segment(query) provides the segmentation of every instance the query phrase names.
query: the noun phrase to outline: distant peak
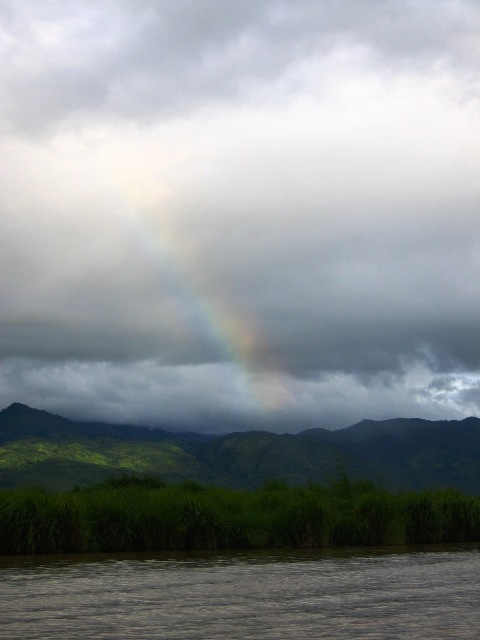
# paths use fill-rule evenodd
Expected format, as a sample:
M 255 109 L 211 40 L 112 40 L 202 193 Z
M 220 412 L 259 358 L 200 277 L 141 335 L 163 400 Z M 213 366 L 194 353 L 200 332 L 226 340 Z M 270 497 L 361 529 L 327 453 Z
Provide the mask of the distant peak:
M 5 411 L 11 412 L 18 411 L 23 411 L 28 410 L 33 411 L 34 409 L 25 404 L 17 402 L 14 402 L 4 409 L 2 410 Z
M 21 416 L 25 417 L 30 416 L 30 417 L 37 416 L 37 417 L 44 416 L 42 417 L 60 418 L 63 420 L 67 420 L 67 419 L 37 408 L 33 408 L 25 404 L 17 402 L 14 402 L 0 412 L 1 415 L 11 417 Z

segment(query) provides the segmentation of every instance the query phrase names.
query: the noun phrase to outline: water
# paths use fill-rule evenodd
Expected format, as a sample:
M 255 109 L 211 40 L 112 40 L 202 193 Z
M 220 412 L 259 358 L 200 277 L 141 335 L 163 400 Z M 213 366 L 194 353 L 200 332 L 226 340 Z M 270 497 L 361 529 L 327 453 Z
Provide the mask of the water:
M 475 548 L 450 548 L 415 550 L 360 550 L 237 554 L 202 556 L 51 558 L 0 559 L 0 636 L 2 640 L 105 639 L 260 639 L 268 640 L 337 638 L 420 639 L 480 639 L 480 551 Z

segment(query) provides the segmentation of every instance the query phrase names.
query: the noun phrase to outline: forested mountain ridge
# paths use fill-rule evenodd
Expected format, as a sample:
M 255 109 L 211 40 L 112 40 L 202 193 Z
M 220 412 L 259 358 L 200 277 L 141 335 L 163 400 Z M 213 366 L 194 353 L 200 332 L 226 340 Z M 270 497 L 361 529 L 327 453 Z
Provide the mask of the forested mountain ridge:
M 467 493 L 480 493 L 480 419 L 472 417 L 459 421 L 434 421 L 401 418 L 381 421 L 366 420 L 341 430 L 311 429 L 295 435 L 253 431 L 214 436 L 196 433 L 176 433 L 165 429 L 153 429 L 128 425 L 114 425 L 98 422 L 77 422 L 15 402 L 0 413 L 0 487 L 36 485 L 52 489 L 65 489 L 97 482 L 115 473 L 150 473 L 159 475 L 168 482 L 191 480 L 239 488 L 251 488 L 273 479 L 282 479 L 292 485 L 310 482 L 326 483 L 344 471 L 357 478 L 370 478 L 392 489 L 416 489 L 451 486 Z

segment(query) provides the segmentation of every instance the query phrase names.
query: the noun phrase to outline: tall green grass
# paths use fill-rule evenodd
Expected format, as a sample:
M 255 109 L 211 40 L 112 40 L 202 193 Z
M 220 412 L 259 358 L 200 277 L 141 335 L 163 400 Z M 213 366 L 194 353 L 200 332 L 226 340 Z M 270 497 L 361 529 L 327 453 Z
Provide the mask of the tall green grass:
M 49 494 L 41 490 L 0 491 L 0 554 L 7 555 L 25 554 L 68 553 L 80 550 L 84 547 L 84 519 L 78 503 L 73 496 L 68 494 L 58 495 Z
M 344 476 L 327 487 L 309 484 L 303 487 L 290 487 L 279 481 L 274 481 L 255 491 L 237 491 L 224 488 L 205 487 L 195 482 L 166 486 L 157 477 L 120 476 L 88 489 L 59 494 L 34 489 L 0 490 L 0 555 L 48 553 L 199 550 L 274 548 L 288 547 L 307 548 L 335 546 L 411 544 L 480 541 L 480 499 L 449 490 L 429 492 L 396 494 L 385 491 L 368 482 L 353 482 Z

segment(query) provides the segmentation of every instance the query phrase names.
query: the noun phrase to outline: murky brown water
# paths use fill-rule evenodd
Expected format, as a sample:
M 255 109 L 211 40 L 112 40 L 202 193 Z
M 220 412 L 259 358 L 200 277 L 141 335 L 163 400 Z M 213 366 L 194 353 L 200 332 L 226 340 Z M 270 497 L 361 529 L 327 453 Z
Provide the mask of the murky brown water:
M 98 639 L 249 639 L 295 640 L 327 638 L 430 639 L 480 639 L 480 551 L 475 548 L 445 548 L 413 551 L 376 550 L 364 551 L 237 554 L 209 556 L 90 558 L 58 558 L 0 559 L 0 636 L 3 640 Z

